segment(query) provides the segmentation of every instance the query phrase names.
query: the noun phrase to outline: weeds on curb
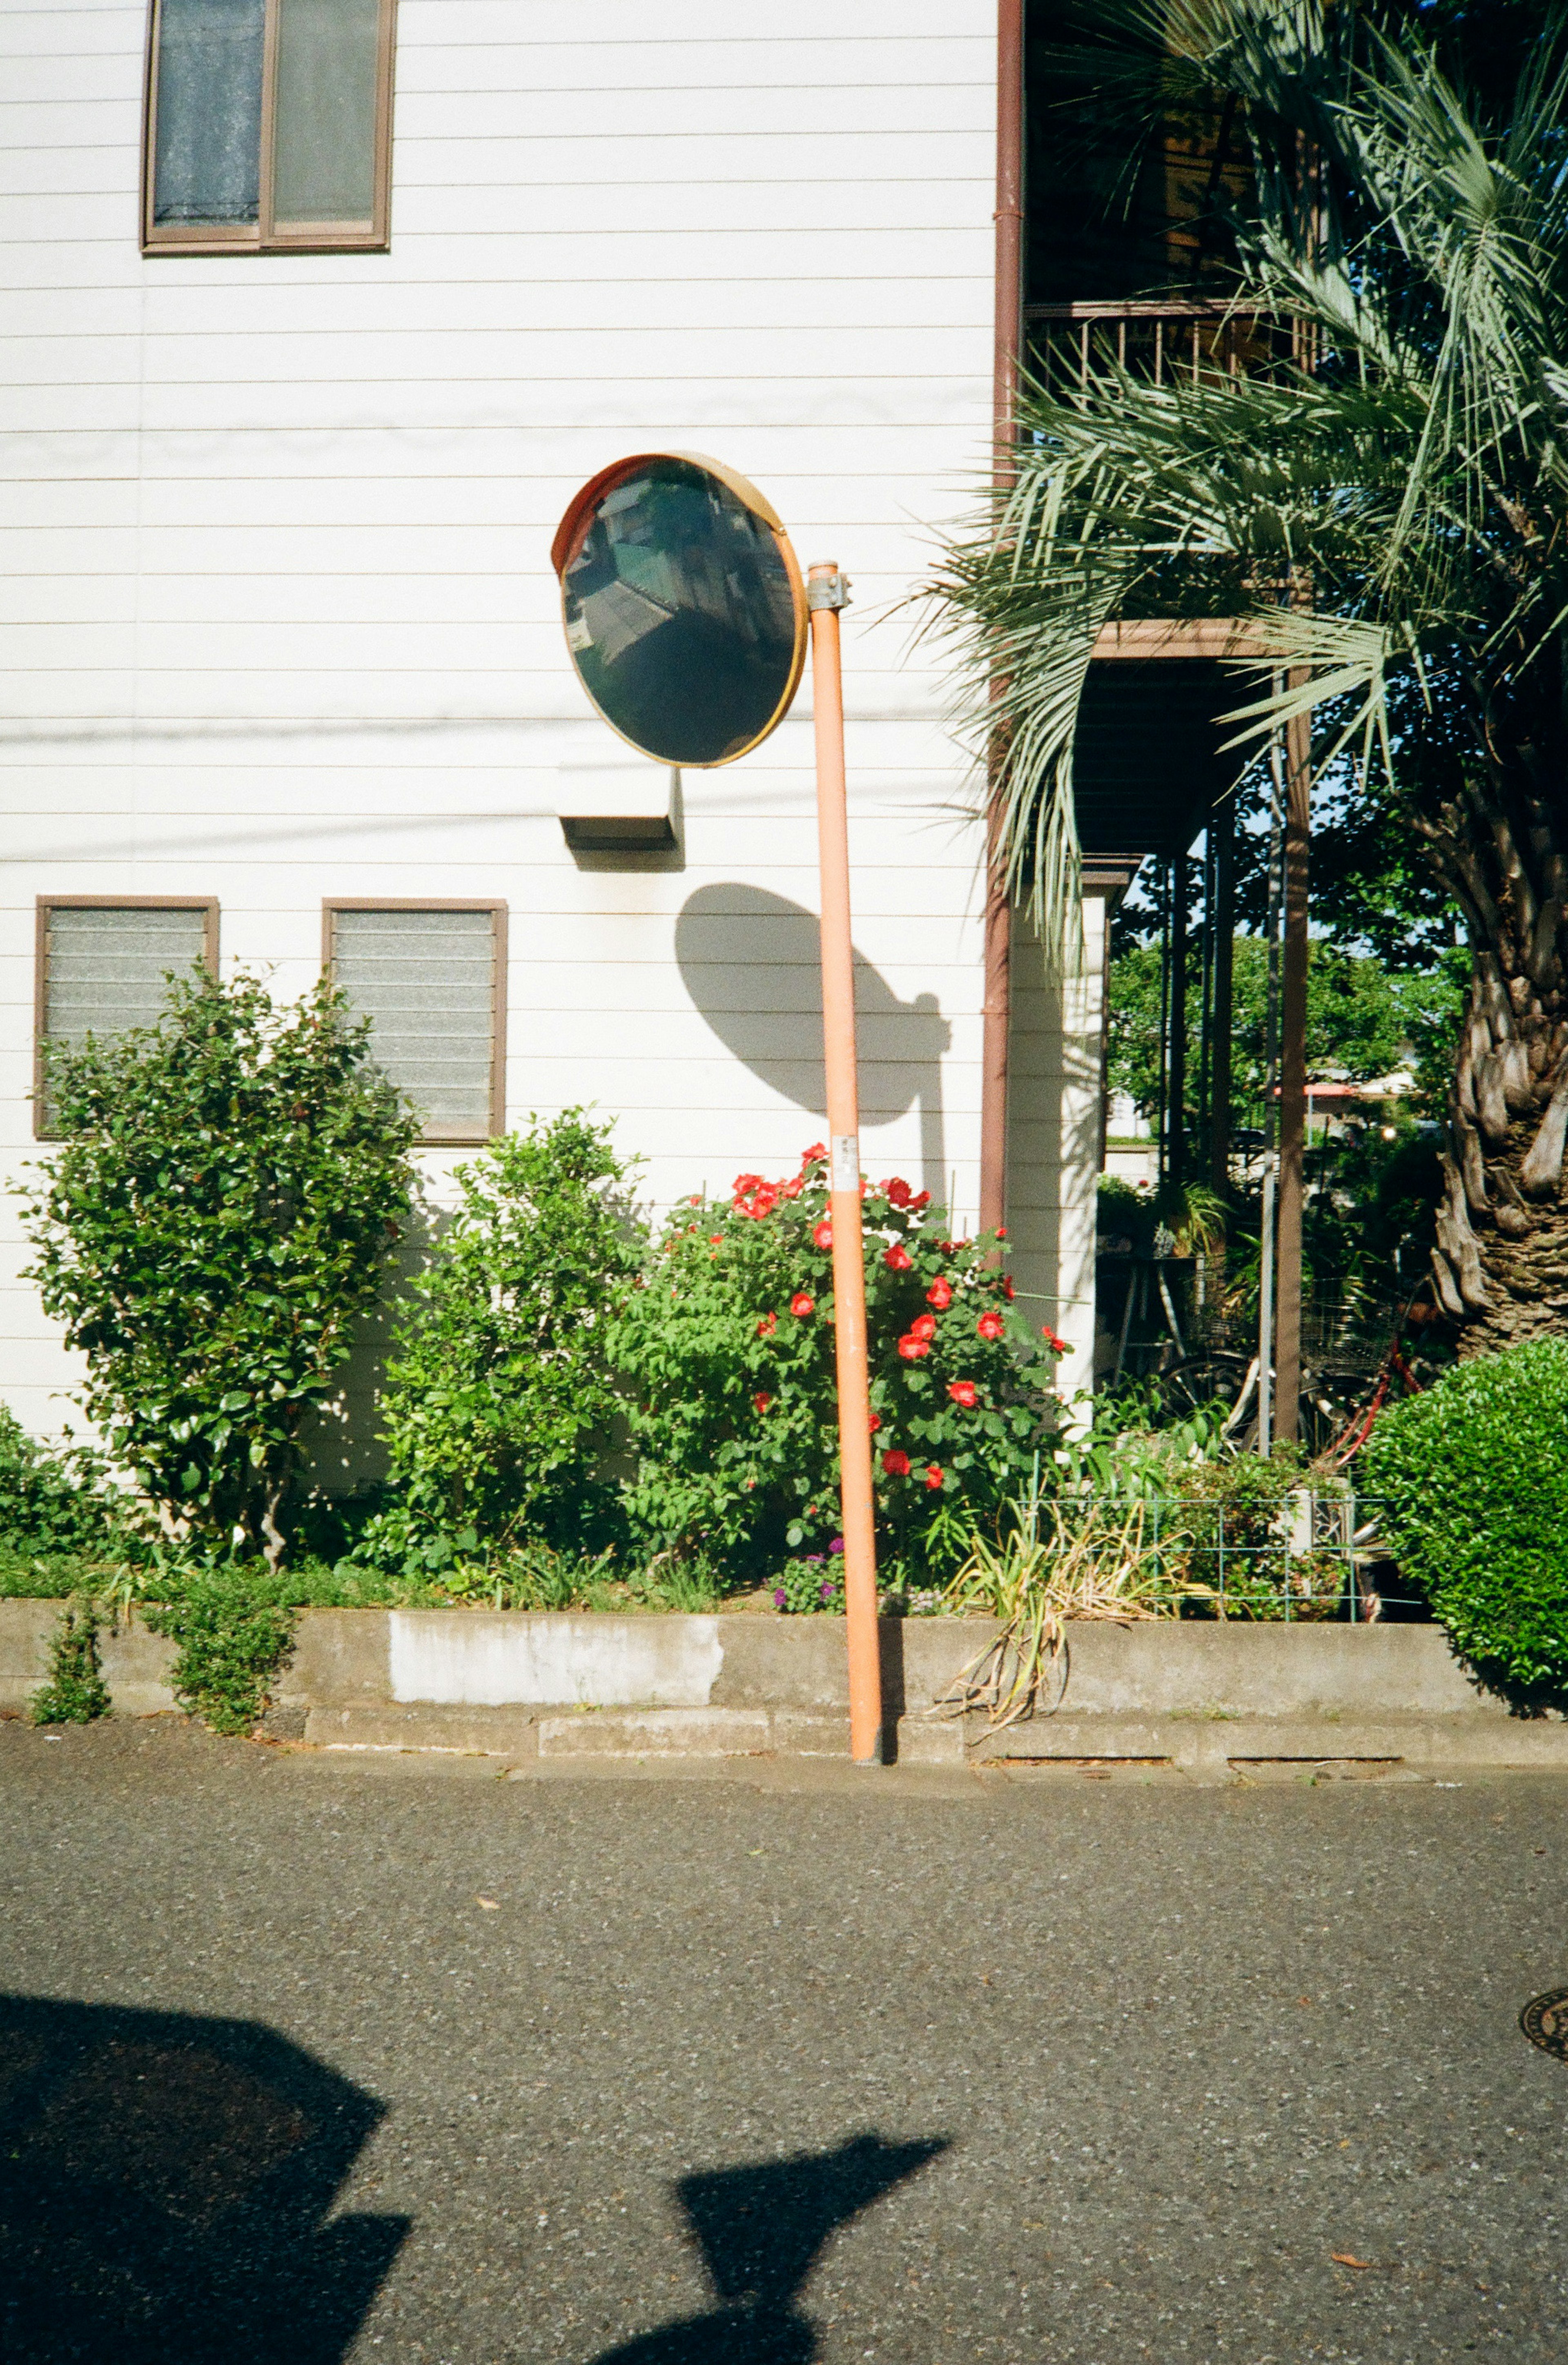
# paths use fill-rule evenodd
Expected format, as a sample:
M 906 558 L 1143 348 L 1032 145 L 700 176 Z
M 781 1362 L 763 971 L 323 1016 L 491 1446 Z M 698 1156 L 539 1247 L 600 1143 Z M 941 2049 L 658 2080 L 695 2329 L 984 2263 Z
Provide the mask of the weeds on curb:
M 97 1638 L 105 1617 L 101 1606 L 87 1595 L 76 1594 L 64 1601 L 48 1648 L 49 1682 L 31 1697 L 28 1706 L 29 1721 L 36 1725 L 89 1723 L 109 1713 L 111 1698 L 102 1675 Z
M 170 1598 L 145 1610 L 148 1626 L 177 1644 L 171 1686 L 183 1705 L 219 1734 L 244 1735 L 252 1731 L 264 1712 L 271 1683 L 291 1654 L 297 1611 L 283 1597 L 288 1586 L 255 1564 L 210 1564 L 184 1575 Z

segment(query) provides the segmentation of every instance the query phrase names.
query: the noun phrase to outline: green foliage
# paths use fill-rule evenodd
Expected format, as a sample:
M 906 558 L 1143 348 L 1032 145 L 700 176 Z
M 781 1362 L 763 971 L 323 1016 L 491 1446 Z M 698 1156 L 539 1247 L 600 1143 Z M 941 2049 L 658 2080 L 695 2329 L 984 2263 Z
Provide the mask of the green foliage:
M 802 1558 L 792 1558 L 786 1563 L 774 1591 L 775 1606 L 785 1614 L 843 1614 L 845 1605 L 842 1556 L 814 1554 Z
M 103 1613 L 92 1597 L 77 1594 L 64 1603 L 48 1649 L 49 1683 L 32 1695 L 28 1704 L 28 1718 L 34 1725 L 90 1722 L 109 1713 L 110 1697 L 102 1676 L 98 1642 Z
M 102 1457 L 84 1448 L 52 1449 L 28 1436 L 7 1407 L 0 1406 L 0 1545 L 40 1554 L 103 1554 L 124 1543 L 132 1507 L 107 1484 Z
M 1309 1075 L 1342 1069 L 1356 1082 L 1384 1076 L 1402 1063 L 1414 1026 L 1422 1026 L 1424 1044 L 1448 1026 L 1444 1054 L 1450 1065 L 1462 993 L 1449 987 L 1447 969 L 1394 980 L 1381 961 L 1315 941 L 1309 948 L 1306 1056 Z M 1108 1009 L 1108 1073 L 1112 1090 L 1127 1093 L 1144 1115 L 1154 1115 L 1159 1103 L 1160 949 L 1155 944 L 1133 946 L 1111 962 Z M 1267 995 L 1267 947 L 1260 937 L 1237 936 L 1234 947 L 1233 1095 L 1238 1107 L 1260 1104 L 1263 1090 Z M 1198 1109 L 1200 1032 L 1198 956 L 1194 950 L 1189 984 L 1187 1094 L 1190 1119 Z
M 1568 1682 L 1568 1342 L 1546 1338 L 1452 1368 L 1424 1394 L 1387 1408 L 1379 1417 L 1362 1457 L 1361 1490 L 1384 1501 L 1383 1530 L 1403 1574 L 1423 1588 L 1459 1651 L 1481 1671 L 1523 1686 Z
M 824 1547 L 838 1527 L 838 1438 L 825 1160 L 820 1145 L 807 1153 L 799 1174 L 778 1184 L 742 1175 L 729 1205 L 696 1198 L 676 1210 L 615 1330 L 615 1356 L 635 1395 L 629 1423 L 639 1466 L 626 1496 L 634 1532 L 654 1549 L 705 1557 L 730 1581 L 769 1574 L 790 1556 Z M 1055 1407 L 1047 1388 L 1058 1341 L 1042 1348 L 1009 1305 L 1010 1283 L 987 1263 L 989 1242 L 947 1239 L 941 1212 L 898 1178 L 868 1188 L 863 1209 L 879 1560 L 886 1583 L 924 1567 L 931 1542 L 952 1530 L 944 1506 L 982 1522 L 1030 1468 L 1039 1440 L 1054 1433 Z
M 190 1564 L 182 1571 L 166 1570 L 166 1598 L 145 1611 L 151 1631 L 170 1637 L 177 1643 L 172 1687 L 185 1707 L 221 1734 L 250 1733 L 264 1712 L 269 1687 L 291 1652 L 296 1619 L 288 1579 L 262 1563 L 235 1560 Z
M 1308 1479 L 1298 1449 L 1281 1440 L 1267 1461 L 1248 1453 L 1189 1464 L 1174 1472 L 1170 1530 L 1174 1565 L 1190 1595 L 1222 1618 L 1317 1620 L 1332 1615 L 1341 1597 L 1349 1564 L 1343 1556 L 1289 1551 L 1288 1496 L 1309 1483 L 1327 1492 L 1325 1482 Z
M 285 1543 L 277 1520 L 299 1457 L 298 1434 L 307 1417 L 331 1398 L 356 1317 L 374 1303 L 409 1206 L 417 1117 L 367 1062 L 367 1027 L 346 1023 L 342 998 L 323 981 L 291 1009 L 275 1010 L 260 981 L 242 976 L 225 985 L 202 971 L 173 982 L 162 1023 L 61 1055 L 50 1063 L 50 1093 L 64 1144 L 48 1163 L 28 1215 L 42 1304 L 88 1364 L 84 1407 L 169 1531 L 227 1545 L 236 1533 L 276 1565 Z
M 618 1404 L 605 1351 L 610 1323 L 641 1261 L 642 1239 L 616 1197 L 627 1170 L 610 1147 L 609 1129 L 572 1108 L 545 1125 L 494 1141 L 455 1174 L 461 1203 L 412 1289 L 388 1366 L 381 1405 L 396 1504 L 366 1530 L 361 1552 L 387 1565 L 450 1566 L 456 1559 L 503 1551 L 525 1533 L 566 1543 L 603 1526 L 612 1496 L 599 1470 Z

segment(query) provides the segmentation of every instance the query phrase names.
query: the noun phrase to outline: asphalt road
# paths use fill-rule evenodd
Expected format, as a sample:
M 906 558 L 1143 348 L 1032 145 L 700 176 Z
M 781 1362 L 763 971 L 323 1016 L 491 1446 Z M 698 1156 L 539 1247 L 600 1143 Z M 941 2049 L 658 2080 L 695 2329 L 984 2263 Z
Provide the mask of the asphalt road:
M 498 1779 L 479 1763 L 320 1759 L 156 1723 L 58 1737 L 0 1725 L 0 2350 L 6 2359 L 554 2360 L 697 2365 L 722 2359 L 934 2365 L 1329 2359 L 1416 2365 L 1474 2355 L 1559 2361 L 1568 2350 L 1563 2165 L 1568 2068 L 1521 2037 L 1520 2004 L 1568 1978 L 1563 1783 L 1528 1777 L 1196 1790 L 1174 1782 L 904 1772 Z

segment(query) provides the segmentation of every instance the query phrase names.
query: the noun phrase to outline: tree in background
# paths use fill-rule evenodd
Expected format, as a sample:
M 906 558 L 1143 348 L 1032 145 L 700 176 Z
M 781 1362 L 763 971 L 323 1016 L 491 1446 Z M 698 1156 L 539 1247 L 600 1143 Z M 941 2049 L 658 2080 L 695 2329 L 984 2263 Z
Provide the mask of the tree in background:
M 285 1551 L 282 1509 L 299 1463 L 302 1425 L 334 1398 L 357 1318 L 374 1305 L 409 1212 L 419 1117 L 368 1061 L 368 1024 L 350 1024 L 342 996 L 322 981 L 291 1008 L 275 1008 L 261 981 L 242 975 L 223 984 L 202 969 L 172 983 L 161 1023 L 50 1057 L 48 1091 L 62 1146 L 45 1164 L 27 1214 L 42 1306 L 88 1362 L 81 1403 L 170 1535 L 263 1552 L 274 1568 Z
M 1382 756 L 1389 808 L 1463 916 L 1471 958 L 1466 1010 L 1448 1097 L 1449 1145 L 1433 1270 L 1473 1352 L 1562 1325 L 1568 1223 L 1561 1189 L 1568 1119 L 1568 71 L 1563 6 L 1543 5 L 1515 82 L 1468 88 L 1444 62 L 1475 12 L 1360 9 L 1301 0 L 1102 0 L 1100 26 L 1120 28 L 1122 90 L 1157 113 L 1200 91 L 1228 95 L 1249 150 L 1252 185 L 1238 224 L 1237 300 L 1293 331 L 1314 364 L 1149 383 L 1109 366 L 1075 390 L 1025 397 L 1014 487 L 975 533 L 953 541 L 939 583 L 983 694 L 1002 681 L 1001 796 L 1011 885 L 1033 898 L 1048 942 L 1063 949 L 1078 907 L 1071 757 L 1080 696 L 1098 630 L 1116 614 L 1243 616 L 1287 681 L 1245 710 L 1260 734 L 1305 712 L 1321 718 L 1325 758 L 1349 740 Z

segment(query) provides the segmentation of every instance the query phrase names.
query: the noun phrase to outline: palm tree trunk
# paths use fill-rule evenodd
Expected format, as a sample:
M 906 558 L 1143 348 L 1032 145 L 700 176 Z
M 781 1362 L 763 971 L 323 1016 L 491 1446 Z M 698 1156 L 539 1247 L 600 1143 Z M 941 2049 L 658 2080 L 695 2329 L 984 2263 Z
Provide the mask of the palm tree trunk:
M 1473 974 L 1450 1094 L 1448 1141 L 1432 1262 L 1439 1300 L 1462 1328 L 1461 1355 L 1476 1357 L 1568 1326 L 1568 1208 L 1562 1191 L 1568 1129 L 1568 974 L 1564 962 L 1568 894 L 1568 813 L 1561 798 L 1545 793 L 1539 747 L 1522 746 L 1476 779 L 1424 830 L 1438 872 L 1467 913 L 1473 949 Z

